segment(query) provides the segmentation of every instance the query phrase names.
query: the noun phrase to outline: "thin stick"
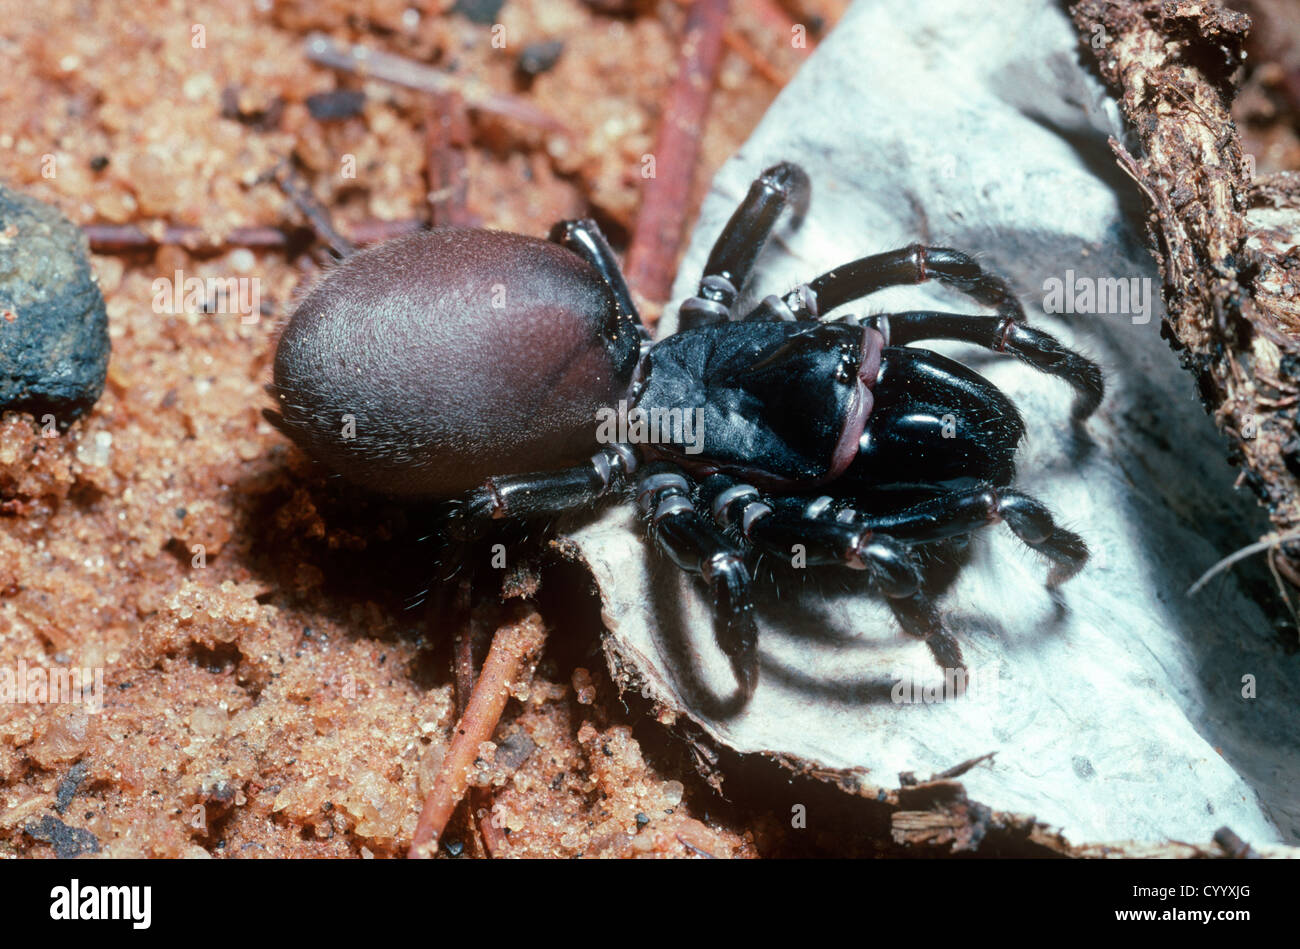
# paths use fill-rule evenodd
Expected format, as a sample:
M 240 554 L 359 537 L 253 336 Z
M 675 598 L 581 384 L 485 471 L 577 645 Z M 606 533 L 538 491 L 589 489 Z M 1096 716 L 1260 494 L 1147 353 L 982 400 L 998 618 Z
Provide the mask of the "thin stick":
M 455 595 L 454 625 L 457 631 L 453 643 L 453 682 L 457 719 L 463 718 L 475 686 L 477 665 L 474 657 L 482 655 L 482 642 L 485 637 L 485 631 L 479 618 L 472 610 L 472 585 L 467 578 L 459 582 Z M 481 804 L 483 788 L 471 788 L 468 798 L 470 814 L 467 822 L 476 857 L 493 856 L 492 849 L 484 838 L 480 823 L 475 817 Z M 490 812 L 491 800 L 489 796 L 483 806 Z
M 784 87 L 790 78 L 783 72 L 775 67 L 770 60 L 758 50 L 742 35 L 734 30 L 728 29 L 723 34 L 724 41 L 729 49 L 741 56 L 756 72 L 779 89 Z
M 679 72 L 662 115 L 654 147 L 655 177 L 648 178 L 627 255 L 625 271 L 630 285 L 644 298 L 659 304 L 667 299 L 674 276 L 699 148 L 700 133 L 708 110 L 721 56 L 729 0 L 695 0 L 688 14 L 683 38 Z
M 1267 562 L 1276 586 L 1283 599 L 1294 626 L 1300 629 L 1300 617 L 1297 613 L 1296 608 L 1287 590 L 1287 583 L 1283 581 L 1283 573 L 1293 587 L 1300 587 L 1300 577 L 1297 577 L 1289 562 L 1285 557 L 1279 558 L 1277 548 L 1271 548 L 1267 556 Z
M 453 643 L 453 677 L 455 704 L 458 719 L 463 717 L 468 707 L 476 679 L 474 656 L 476 645 L 481 633 L 480 624 L 472 612 L 471 587 L 470 581 L 462 579 L 458 584 L 455 595 L 453 616 L 457 631 Z
M 789 77 L 779 69 L 741 33 L 729 27 L 723 30 L 723 40 L 727 48 L 741 56 L 758 73 L 778 88 L 782 88 L 789 82 Z M 759 12 L 770 14 L 774 11 L 777 17 L 786 17 L 784 11 L 774 7 L 768 8 L 758 5 Z M 763 23 L 763 28 L 772 29 L 783 37 L 791 34 L 780 25 L 773 27 L 772 23 Z M 689 7 L 693 0 L 673 0 L 677 5 L 684 8 Z
M 944 780 L 959 777 L 984 761 L 993 759 L 997 753 L 993 751 L 968 759 L 940 772 L 933 774 L 930 780 L 935 781 Z
M 482 655 L 482 647 L 487 632 L 471 611 L 464 636 L 456 642 L 455 665 L 456 695 L 458 716 L 463 717 L 477 682 L 478 664 L 474 657 Z M 494 796 L 490 788 L 472 787 L 468 794 L 469 825 L 474 831 L 482 851 L 488 858 L 493 858 L 505 847 L 506 841 L 500 829 L 493 822 Z M 468 602 L 468 589 L 465 597 Z
M 544 643 L 546 632 L 539 614 L 531 610 L 519 620 L 498 629 L 464 714 L 456 726 L 455 733 L 433 788 L 426 798 L 413 838 L 408 858 L 431 858 L 437 851 L 440 836 L 467 788 L 469 771 L 478 755 L 479 745 L 491 739 L 510 694 L 510 684 L 529 676 Z
M 469 581 L 461 581 L 457 594 L 456 625 L 459 631 L 454 639 L 453 662 L 454 690 L 458 719 L 464 716 L 477 679 L 477 667 L 476 656 L 482 655 L 482 644 L 487 635 L 483 625 L 471 610 L 470 589 Z M 480 854 L 492 858 L 505 846 L 505 838 L 492 821 L 493 794 L 488 788 L 474 787 L 468 793 L 469 825 L 474 833 Z
M 470 130 L 463 100 L 455 92 L 434 95 L 426 114 L 426 177 L 431 226 L 466 226 L 473 223 L 467 209 L 468 191 L 468 174 L 465 151 L 470 142 Z
M 506 847 L 507 840 L 502 831 L 493 821 L 492 808 L 494 804 L 494 796 L 491 789 L 476 787 L 470 790 L 471 809 L 476 816 L 481 809 L 484 815 L 474 817 L 485 850 L 489 859 L 494 857 Z
M 82 229 L 88 239 L 92 252 L 102 254 L 121 254 L 152 250 L 160 246 L 182 246 L 194 252 L 216 252 L 232 248 L 247 248 L 255 250 L 282 251 L 311 242 L 312 234 L 308 228 L 238 227 L 223 233 L 215 233 L 196 227 L 165 225 L 159 228 L 148 228 L 127 224 L 87 224 Z M 376 243 L 423 229 L 426 222 L 416 219 L 390 221 L 376 220 L 361 222 L 351 229 L 351 238 L 358 246 Z
M 315 233 L 342 259 L 356 252 L 356 245 L 335 228 L 331 214 L 316 197 L 306 182 L 288 160 L 280 162 L 272 172 L 271 177 L 289 199 L 304 216 Z
M 1210 568 L 1189 588 L 1186 595 L 1190 597 L 1195 594 L 1216 575 L 1234 564 L 1257 553 L 1276 548 L 1281 544 L 1293 540 L 1300 539 L 1300 529 L 1280 535 L 1272 534 L 1225 557 Z
M 420 91 L 438 94 L 457 93 L 462 96 L 467 107 L 504 116 L 529 125 L 556 132 L 568 132 L 567 126 L 541 109 L 513 95 L 495 92 L 480 82 L 452 75 L 407 58 L 358 45 L 346 46 L 321 33 L 310 33 L 305 41 L 305 54 L 311 60 L 334 69 L 381 80 Z

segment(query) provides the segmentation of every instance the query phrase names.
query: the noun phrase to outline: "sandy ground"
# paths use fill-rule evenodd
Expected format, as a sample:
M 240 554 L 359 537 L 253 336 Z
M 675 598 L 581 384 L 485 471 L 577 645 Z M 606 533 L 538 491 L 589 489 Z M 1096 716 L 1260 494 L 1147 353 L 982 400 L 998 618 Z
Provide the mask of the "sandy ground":
M 492 28 L 446 9 L 412 18 L 404 1 L 189 4 L 0 0 L 1 180 L 57 207 L 75 223 L 199 227 L 218 248 L 195 253 L 177 246 L 92 258 L 107 304 L 113 350 L 105 394 L 89 416 L 51 431 L 26 414 L 0 419 L 0 666 L 102 669 L 104 711 L 53 703 L 0 705 L 0 856 L 391 856 L 403 853 L 456 721 L 449 614 L 403 608 L 429 579 L 420 555 L 420 513 L 361 497 L 318 471 L 261 418 L 276 332 L 318 267 L 311 255 L 222 246 L 220 236 L 237 227 L 301 225 L 302 218 L 267 175 L 287 155 L 346 232 L 368 221 L 426 218 L 427 96 L 307 63 L 302 41 L 313 29 L 456 71 L 563 118 L 576 134 L 563 142 L 526 125 L 477 112 L 471 119 L 466 214 L 487 226 L 541 235 L 559 218 L 593 214 L 623 252 L 639 205 L 640 172 L 675 68 L 683 9 L 669 0 L 611 16 L 572 0 L 509 0 L 492 21 L 505 26 L 506 47 L 492 46 Z M 731 762 L 744 803 L 729 803 L 698 778 L 690 752 L 645 708 L 616 696 L 598 648 L 598 621 L 582 577 L 560 567 L 545 573 L 537 602 L 551 638 L 533 681 L 518 688 L 494 741 L 483 746 L 474 773 L 475 807 L 501 831 L 497 856 L 743 856 L 884 851 L 888 824 L 855 818 L 859 839 L 835 832 L 791 838 L 789 798 L 807 803 L 822 792 L 806 783 L 791 791 L 752 762 Z M 738 0 L 694 180 L 696 198 L 808 51 L 789 47 L 789 23 L 834 22 L 835 0 Z M 1238 111 L 1262 171 L 1300 166 L 1288 75 L 1297 75 L 1300 28 L 1284 3 L 1257 3 L 1278 25 Z M 155 306 L 155 278 L 257 277 L 262 305 L 256 321 L 189 305 L 174 313 Z M 313 117 L 308 97 L 338 89 L 365 91 L 361 113 L 335 122 Z M 517 67 L 525 48 L 558 39 L 564 47 L 553 68 L 529 79 Z M 445 856 L 482 853 L 462 810 L 444 839 Z
M 261 418 L 276 332 L 316 269 L 312 256 L 226 247 L 197 253 L 169 247 L 93 258 L 109 314 L 112 354 L 106 392 L 88 417 L 52 429 L 10 412 L 0 424 L 0 666 L 103 669 L 104 710 L 94 715 L 78 704 L 15 704 L 0 708 L 0 855 L 94 852 L 114 856 L 387 856 L 403 852 L 455 721 L 449 621 L 436 611 L 403 609 L 429 578 L 416 544 L 419 515 L 360 498 L 326 479 Z M 492 21 L 505 26 L 505 48 L 492 46 L 493 28 L 448 11 L 413 17 L 404 2 L 187 5 L 179 2 L 2 3 L 0 179 L 57 207 L 75 223 L 196 226 L 215 240 L 235 227 L 301 225 L 302 218 L 266 174 L 288 155 L 345 232 L 361 221 L 425 218 L 427 96 L 310 64 L 301 50 L 312 29 L 447 68 L 562 117 L 576 132 L 567 141 L 483 112 L 471 117 L 466 214 L 487 226 L 542 235 L 557 218 L 594 214 L 622 251 L 639 201 L 641 158 L 652 146 L 661 102 L 674 74 L 683 10 L 671 1 L 627 15 L 598 15 L 576 0 L 510 0 Z M 597 650 L 596 629 L 570 619 L 579 585 L 544 610 L 552 641 L 530 686 L 520 689 L 474 771 L 479 809 L 490 808 L 508 855 L 755 855 L 755 818 L 729 815 L 657 723 L 617 702 Z M 778 88 L 732 46 L 726 52 L 694 179 L 696 194 L 745 137 Z M 256 320 L 189 305 L 174 313 L 155 306 L 155 278 L 257 277 L 262 308 Z M 776 5 L 739 3 L 730 30 L 787 76 L 804 55 L 771 25 Z M 361 114 L 328 123 L 313 117 L 307 97 L 337 89 L 363 90 Z M 530 79 L 517 66 L 524 48 L 559 39 L 564 47 L 554 67 Z M 444 854 L 476 852 L 462 813 L 444 839 Z M 809 3 L 829 19 L 836 5 Z

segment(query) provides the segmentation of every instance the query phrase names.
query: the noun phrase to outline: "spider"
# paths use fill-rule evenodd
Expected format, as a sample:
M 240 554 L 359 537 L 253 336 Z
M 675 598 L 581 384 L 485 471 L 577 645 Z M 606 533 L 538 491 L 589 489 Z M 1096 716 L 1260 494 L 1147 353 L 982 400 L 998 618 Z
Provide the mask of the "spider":
M 1047 507 L 1014 487 L 1015 454 L 1026 429 L 1016 407 L 990 381 L 951 358 L 911 345 L 926 339 L 957 340 L 1011 355 L 1074 386 L 1073 417 L 1085 420 L 1100 404 L 1104 384 L 1098 366 L 1030 325 L 1010 286 L 961 251 L 918 244 L 854 260 L 740 313 L 737 309 L 767 238 L 787 210 L 796 227 L 809 206 L 807 173 L 788 161 L 769 168 L 756 179 L 712 248 L 697 293 L 680 305 L 680 330 L 655 342 L 642 324 L 612 250 L 592 220 L 557 223 L 546 240 L 480 229 L 435 229 L 391 241 L 348 257 L 303 299 L 280 338 L 271 390 L 281 409 L 266 416 L 309 454 L 360 485 L 396 497 L 452 501 L 447 534 L 468 542 L 500 520 L 531 522 L 619 498 L 639 505 L 652 543 L 678 567 L 701 578 L 710 593 L 717 643 L 731 663 L 743 704 L 758 683 L 758 638 L 751 592 L 753 559 L 801 552 L 808 566 L 842 566 L 865 572 L 906 633 L 924 640 L 941 667 L 962 667 L 961 651 L 922 586 L 922 550 L 1000 521 L 1050 562 L 1049 586 L 1077 574 L 1089 556 L 1083 539 L 1057 525 Z M 882 288 L 934 280 L 995 311 L 990 316 L 914 310 L 864 318 L 831 313 Z M 599 442 L 596 418 L 616 406 L 698 421 L 691 436 Z

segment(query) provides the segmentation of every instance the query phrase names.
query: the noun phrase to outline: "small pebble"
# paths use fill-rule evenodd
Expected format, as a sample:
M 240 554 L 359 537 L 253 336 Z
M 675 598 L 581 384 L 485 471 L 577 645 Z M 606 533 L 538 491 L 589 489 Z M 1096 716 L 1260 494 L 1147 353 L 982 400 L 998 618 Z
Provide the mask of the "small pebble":
M 336 90 L 309 96 L 306 101 L 309 112 L 317 121 L 339 121 L 355 117 L 362 113 L 365 102 L 365 93 L 360 90 Z
M 88 830 L 69 826 L 49 815 L 45 815 L 37 822 L 28 824 L 24 830 L 29 836 L 52 845 L 58 859 L 71 859 L 86 853 L 98 853 L 100 848 L 97 838 Z
M 591 705 L 595 698 L 596 691 L 589 671 L 580 667 L 575 669 L 571 679 L 578 703 L 584 705 Z
M 491 25 L 497 22 L 497 17 L 506 0 L 458 0 L 452 8 L 452 12 L 464 16 L 472 22 L 483 25 Z
M 564 49 L 564 42 L 560 40 L 531 43 L 524 47 L 518 58 L 517 65 L 519 70 L 527 76 L 537 76 L 550 70 L 556 65 Z
M 110 348 L 105 304 L 90 265 L 87 242 L 81 231 L 50 206 L 0 185 L 0 234 L 14 234 L 10 240 L 0 240 L 0 311 L 7 315 L 0 323 L 0 409 L 27 410 L 38 417 L 50 412 L 61 426 L 85 412 L 99 398 L 105 383 Z

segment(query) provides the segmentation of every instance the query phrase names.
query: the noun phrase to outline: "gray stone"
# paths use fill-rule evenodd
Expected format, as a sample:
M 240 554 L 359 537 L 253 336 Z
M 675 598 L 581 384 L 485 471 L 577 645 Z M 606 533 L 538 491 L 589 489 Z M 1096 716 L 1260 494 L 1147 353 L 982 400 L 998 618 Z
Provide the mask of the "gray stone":
M 81 231 L 52 207 L 0 185 L 0 409 L 26 410 L 38 415 L 52 413 L 59 424 L 66 424 L 91 407 L 103 391 L 110 349 L 105 304 L 90 267 L 87 242 Z

